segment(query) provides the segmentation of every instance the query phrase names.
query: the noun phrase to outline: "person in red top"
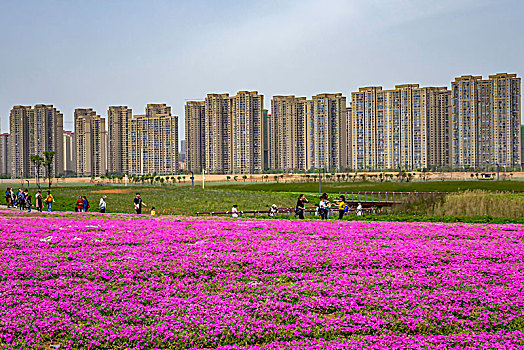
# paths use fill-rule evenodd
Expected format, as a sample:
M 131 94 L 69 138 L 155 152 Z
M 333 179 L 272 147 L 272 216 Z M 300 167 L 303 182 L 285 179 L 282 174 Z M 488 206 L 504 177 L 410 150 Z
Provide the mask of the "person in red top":
M 77 208 L 77 212 L 83 212 L 84 210 L 84 202 L 82 196 L 80 196 L 78 200 L 76 202 Z

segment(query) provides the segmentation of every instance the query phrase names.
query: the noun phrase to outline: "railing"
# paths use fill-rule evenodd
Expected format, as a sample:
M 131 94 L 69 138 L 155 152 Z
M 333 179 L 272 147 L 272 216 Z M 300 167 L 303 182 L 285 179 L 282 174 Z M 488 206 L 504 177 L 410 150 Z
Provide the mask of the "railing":
M 339 192 L 339 195 L 345 195 L 346 201 L 361 202 L 378 202 L 395 204 L 399 204 L 408 201 L 428 198 L 440 195 L 447 194 L 447 192 Z

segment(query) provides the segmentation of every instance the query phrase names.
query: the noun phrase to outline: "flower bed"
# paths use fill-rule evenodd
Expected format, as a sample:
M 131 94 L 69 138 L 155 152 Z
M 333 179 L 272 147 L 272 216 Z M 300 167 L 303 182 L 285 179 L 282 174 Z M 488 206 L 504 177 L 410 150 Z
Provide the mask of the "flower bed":
M 34 348 L 87 349 L 223 348 L 240 349 L 360 348 L 383 349 L 455 348 L 460 349 L 496 348 L 524 348 L 524 248 L 524 227 L 520 225 L 488 225 L 369 222 L 296 222 L 287 221 L 168 218 L 156 219 L 125 217 L 109 220 L 105 217 L 0 216 L 0 348 Z

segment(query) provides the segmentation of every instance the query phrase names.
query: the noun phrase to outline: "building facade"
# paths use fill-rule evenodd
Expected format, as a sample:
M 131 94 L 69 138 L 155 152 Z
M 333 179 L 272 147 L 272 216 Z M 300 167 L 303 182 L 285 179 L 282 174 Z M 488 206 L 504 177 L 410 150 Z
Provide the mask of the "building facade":
M 64 172 L 63 148 L 63 115 L 52 105 L 45 105 L 41 104 L 35 106 L 33 110 L 33 120 L 30 124 L 30 145 L 31 155 L 38 155 L 44 159 L 44 152 L 55 152 L 51 169 L 52 173 L 51 175 L 55 176 Z M 36 169 L 32 165 L 30 173 L 33 178 L 36 174 Z
M 263 168 L 264 151 L 263 138 L 263 96 L 256 92 L 240 91 L 235 97 L 228 94 L 208 94 L 204 101 L 190 101 L 186 103 L 185 111 L 186 117 L 187 165 L 188 171 L 200 171 L 204 169 L 209 173 L 248 173 L 261 172 Z
M 208 94 L 205 100 L 204 146 L 204 158 L 205 170 L 211 173 L 229 173 L 233 172 L 232 155 L 232 102 L 229 94 Z
M 232 102 L 231 125 L 231 141 L 232 173 L 251 174 L 263 171 L 263 145 L 262 141 L 263 137 L 262 133 L 263 107 L 263 95 L 259 95 L 257 91 L 239 91 L 237 95 L 231 98 Z
M 206 147 L 205 140 L 205 101 L 188 101 L 185 106 L 185 113 L 186 147 L 186 152 L 185 165 L 187 170 L 200 173 L 205 166 L 205 151 Z
M 273 169 L 279 169 L 283 171 L 301 170 L 305 170 L 307 166 L 306 157 L 306 97 L 284 96 L 274 96 L 271 102 L 272 114 L 271 120 L 273 133 L 272 138 L 272 156 L 270 166 Z
M 54 106 L 40 104 L 33 108 L 30 106 L 14 106 L 10 114 L 10 120 L 11 142 L 9 144 L 10 173 L 13 178 L 36 177 L 36 168 L 31 162 L 31 156 L 37 155 L 43 158 L 45 152 L 55 152 L 51 168 L 52 176 L 63 173 L 63 116 Z M 44 171 L 42 167 L 40 176 L 42 176 Z
M 76 172 L 78 176 L 98 176 L 105 175 L 107 171 L 106 157 L 106 143 L 105 118 L 100 117 L 92 108 L 86 109 L 75 109 L 74 116 L 75 129 L 76 167 Z
M 64 131 L 63 134 L 64 168 L 64 173 L 71 175 L 76 174 L 76 162 L 75 158 L 76 154 L 76 148 L 75 133 L 71 131 Z
M 3 133 L 1 134 L 0 135 L 0 175 L 5 176 L 6 176 L 10 175 L 9 164 L 9 134 L 7 133 Z
M 443 87 L 421 87 L 417 84 L 396 85 L 395 90 L 384 90 L 380 87 L 366 87 L 352 93 L 351 128 L 350 136 L 352 153 L 348 158 L 351 163 L 351 168 L 356 170 L 363 169 L 373 170 L 380 169 L 421 169 L 433 166 L 443 166 L 449 163 L 449 127 L 449 101 L 450 91 Z
M 484 167 L 497 165 L 511 167 L 520 166 L 521 162 L 520 135 L 521 109 L 521 88 L 520 79 L 514 74 L 503 73 L 489 76 L 485 81 L 481 76 L 473 76 L 469 75 L 458 77 L 452 83 L 452 113 L 451 144 L 452 164 L 453 168 L 472 167 Z
M 31 106 L 21 106 L 20 105 L 12 107 L 10 114 L 10 133 L 11 135 L 9 145 L 10 173 L 13 178 L 21 178 L 30 176 L 30 159 L 31 151 L 29 146 L 30 120 L 33 120 L 33 116 L 34 112 Z
M 162 175 L 175 174 L 179 173 L 178 146 L 178 116 L 171 116 L 171 107 L 164 104 L 147 104 L 145 115 L 136 115 L 131 118 L 130 133 L 131 150 L 130 155 L 131 166 L 130 173 L 135 175 L 154 174 Z
M 346 128 L 346 98 L 340 93 L 334 94 L 320 94 L 312 97 L 306 104 L 306 159 L 306 169 L 318 169 L 322 168 L 328 170 L 343 169 L 347 167 L 347 162 L 346 145 L 347 141 Z
M 130 144 L 129 140 L 130 130 L 130 121 L 132 117 L 132 110 L 126 106 L 110 106 L 108 110 L 108 162 L 108 169 L 109 173 L 125 174 L 129 174 L 129 162 Z

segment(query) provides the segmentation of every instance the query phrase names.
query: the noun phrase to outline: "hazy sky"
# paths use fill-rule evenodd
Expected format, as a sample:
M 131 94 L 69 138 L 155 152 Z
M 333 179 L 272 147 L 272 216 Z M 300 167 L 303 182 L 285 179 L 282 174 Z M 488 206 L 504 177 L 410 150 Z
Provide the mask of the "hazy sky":
M 184 104 L 187 99 L 203 99 L 207 93 L 226 92 L 233 94 L 240 90 L 256 90 L 265 95 L 265 107 L 269 108 L 272 94 L 293 94 L 306 97 L 323 92 L 340 92 L 349 97 L 351 92 L 361 86 L 378 85 L 388 88 L 401 83 L 448 86 L 455 76 L 466 74 L 486 75 L 501 72 L 524 73 L 524 1 L 516 0 L 374 0 L 220 1 L 118 1 L 70 0 L 42 1 L 0 0 L 0 113 L 2 131 L 8 131 L 9 111 L 13 105 L 54 104 L 64 115 L 66 130 L 73 130 L 73 109 L 79 107 L 92 107 L 104 117 L 109 105 L 129 105 L 135 114 L 143 114 L 146 103 L 168 103 L 180 118 L 180 139 L 184 139 L 183 124 Z

